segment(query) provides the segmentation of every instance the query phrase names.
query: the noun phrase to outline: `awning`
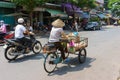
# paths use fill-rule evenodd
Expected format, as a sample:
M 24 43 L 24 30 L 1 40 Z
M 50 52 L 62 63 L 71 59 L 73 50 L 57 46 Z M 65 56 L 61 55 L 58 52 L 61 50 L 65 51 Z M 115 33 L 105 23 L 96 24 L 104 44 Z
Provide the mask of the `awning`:
M 7 8 L 16 8 L 16 5 L 14 3 L 6 2 L 0 2 L 0 7 Z
M 82 12 L 80 8 L 70 3 L 62 3 L 61 6 L 62 10 L 66 11 L 66 12 L 69 16 L 73 16 L 75 14 L 76 17 L 79 17 L 81 13 Z
M 33 11 L 38 11 L 42 12 L 46 10 L 44 8 L 36 7 L 35 7 Z
M 47 9 L 45 10 L 51 14 L 51 17 L 67 17 L 69 16 L 65 13 L 59 10 Z
M 96 14 L 102 19 L 107 18 L 107 16 L 103 14 Z
M 13 17 L 18 16 L 29 16 L 27 14 L 21 13 L 13 13 L 9 14 L 3 15 L 3 17 L 8 16 L 15 16 Z

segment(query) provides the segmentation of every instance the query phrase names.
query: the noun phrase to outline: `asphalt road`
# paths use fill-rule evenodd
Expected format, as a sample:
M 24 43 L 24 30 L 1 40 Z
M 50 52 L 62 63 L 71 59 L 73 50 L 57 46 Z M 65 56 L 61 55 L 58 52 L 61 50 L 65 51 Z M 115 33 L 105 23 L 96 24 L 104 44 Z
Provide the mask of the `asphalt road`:
M 71 54 L 70 57 L 71 61 L 70 59 L 69 65 L 67 64 L 58 64 L 57 69 L 51 74 L 46 73 L 44 69 L 43 64 L 45 54 L 39 53 L 41 54 L 35 55 L 31 53 L 30 55 L 22 56 L 15 61 L 11 62 L 8 62 L 4 57 L 4 50 L 1 45 L 0 50 L 0 80 L 117 80 L 118 75 L 119 77 L 120 65 L 120 27 L 105 27 L 101 30 L 97 31 L 80 31 L 79 34 L 82 37 L 88 37 L 89 40 L 87 50 L 87 58 L 85 63 L 81 64 L 78 63 L 77 55 Z M 42 43 L 43 46 L 48 40 L 48 36 L 50 34 L 48 34 L 46 35 L 45 35 L 37 37 Z

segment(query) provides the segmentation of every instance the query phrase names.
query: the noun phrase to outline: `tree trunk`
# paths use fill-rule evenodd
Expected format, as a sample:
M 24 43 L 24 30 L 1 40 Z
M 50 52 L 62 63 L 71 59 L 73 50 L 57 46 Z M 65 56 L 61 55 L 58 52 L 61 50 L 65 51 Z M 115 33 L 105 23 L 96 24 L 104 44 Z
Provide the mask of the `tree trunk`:
M 30 12 L 29 17 L 30 15 L 30 23 L 32 27 L 33 25 L 33 19 L 32 15 L 33 17 L 33 12 Z

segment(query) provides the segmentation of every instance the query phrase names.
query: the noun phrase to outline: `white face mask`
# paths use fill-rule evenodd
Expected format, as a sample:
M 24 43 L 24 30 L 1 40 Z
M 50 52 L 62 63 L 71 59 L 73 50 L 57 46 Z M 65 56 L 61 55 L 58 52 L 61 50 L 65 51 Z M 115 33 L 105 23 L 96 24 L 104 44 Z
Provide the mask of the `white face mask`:
M 0 25 L 3 25 L 5 23 L 0 23 Z

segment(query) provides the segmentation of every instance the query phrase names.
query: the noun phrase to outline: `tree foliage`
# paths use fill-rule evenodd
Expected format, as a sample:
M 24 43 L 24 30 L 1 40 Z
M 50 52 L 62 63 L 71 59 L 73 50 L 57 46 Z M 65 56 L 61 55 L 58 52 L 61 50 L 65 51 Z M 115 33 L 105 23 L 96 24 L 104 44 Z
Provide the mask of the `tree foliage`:
M 13 0 L 11 1 L 17 4 L 15 5 L 23 6 L 28 12 L 32 12 L 34 9 L 36 7 L 40 5 L 44 4 L 45 0 Z
M 96 7 L 95 0 L 46 0 L 44 1 L 51 2 L 59 3 L 63 2 L 66 3 L 64 2 L 69 2 L 82 8 L 85 7 L 91 8 L 95 8 Z
M 47 1 L 45 0 L 10 0 L 13 2 L 18 6 L 21 6 L 25 8 L 28 13 L 29 11 L 29 15 L 31 24 L 33 24 L 32 21 L 33 23 L 33 19 L 32 15 L 35 7 L 39 7 L 38 6 L 43 4 Z
M 109 0 L 108 7 L 115 13 L 119 15 L 120 15 L 120 0 Z
M 96 7 L 95 0 L 70 0 L 68 1 L 76 5 L 77 5 L 82 8 L 86 7 L 91 8 L 95 8 Z

